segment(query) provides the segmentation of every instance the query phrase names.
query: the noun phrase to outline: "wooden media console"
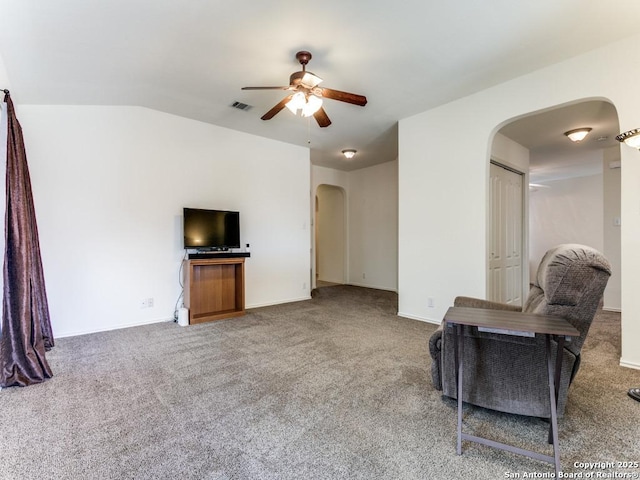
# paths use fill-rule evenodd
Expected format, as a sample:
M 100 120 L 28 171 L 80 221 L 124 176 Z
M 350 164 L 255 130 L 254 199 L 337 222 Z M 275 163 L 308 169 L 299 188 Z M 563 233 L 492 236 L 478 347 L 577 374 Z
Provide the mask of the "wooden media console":
M 184 279 L 184 303 L 189 312 L 189 325 L 245 315 L 244 270 L 245 258 L 239 257 L 230 258 L 209 258 L 185 260 Z

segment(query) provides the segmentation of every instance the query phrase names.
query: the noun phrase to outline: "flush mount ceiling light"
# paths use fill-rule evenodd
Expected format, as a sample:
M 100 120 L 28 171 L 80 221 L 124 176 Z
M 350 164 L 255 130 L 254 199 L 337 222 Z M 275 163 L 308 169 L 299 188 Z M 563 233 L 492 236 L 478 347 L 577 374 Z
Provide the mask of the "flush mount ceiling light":
M 346 150 L 342 150 L 342 154 L 348 159 L 352 159 L 355 155 L 357 151 L 354 149 L 344 149 Z
M 616 140 L 624 143 L 634 148 L 640 149 L 640 129 L 635 129 L 620 134 L 616 136 Z
M 568 138 L 574 142 L 579 142 L 584 139 L 587 135 L 587 134 L 593 129 L 588 127 L 584 127 L 582 128 L 574 129 L 566 132 L 564 133 Z

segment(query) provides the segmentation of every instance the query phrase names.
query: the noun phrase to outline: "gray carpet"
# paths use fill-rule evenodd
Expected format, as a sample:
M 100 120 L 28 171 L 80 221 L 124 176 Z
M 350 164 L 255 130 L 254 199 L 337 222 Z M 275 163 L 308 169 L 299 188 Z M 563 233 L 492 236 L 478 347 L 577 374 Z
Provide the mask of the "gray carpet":
M 393 293 L 355 287 L 337 286 L 319 289 L 313 300 L 252 310 L 245 317 L 181 328 L 172 322 L 62 339 L 47 356 L 56 376 L 39 386 L 0 390 L 0 479 L 434 479 L 507 478 L 507 474 L 551 473 L 552 465 L 466 442 L 461 456 L 456 456 L 456 404 L 433 389 L 429 379 L 428 337 L 436 326 L 395 316 L 398 297 Z M 620 323 L 618 314 L 600 313 L 585 344 L 581 370 L 571 390 L 566 414 L 559 424 L 563 471 L 587 473 L 574 462 L 607 462 L 640 461 L 640 404 L 626 396 L 627 388 L 640 385 L 640 372 L 619 367 Z M 465 410 L 465 430 L 550 454 L 546 439 L 548 424 L 542 420 L 507 415 L 467 406 Z M 624 469 L 617 466 L 597 472 L 640 473 L 640 468 Z

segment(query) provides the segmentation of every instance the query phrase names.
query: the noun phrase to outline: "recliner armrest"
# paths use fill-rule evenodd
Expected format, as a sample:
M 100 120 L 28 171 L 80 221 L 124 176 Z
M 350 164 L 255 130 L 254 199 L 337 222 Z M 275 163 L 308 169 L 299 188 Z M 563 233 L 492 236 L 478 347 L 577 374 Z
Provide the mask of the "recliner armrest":
M 434 387 L 438 390 L 442 390 L 441 355 L 442 357 L 442 342 L 443 326 L 441 325 L 431 336 L 429 340 L 429 349 L 432 360 L 431 368 L 432 382 Z
M 435 332 L 431 336 L 429 340 L 429 350 L 432 358 L 436 358 L 436 356 L 440 355 L 441 351 L 441 345 L 443 330 L 443 325 L 441 324 Z

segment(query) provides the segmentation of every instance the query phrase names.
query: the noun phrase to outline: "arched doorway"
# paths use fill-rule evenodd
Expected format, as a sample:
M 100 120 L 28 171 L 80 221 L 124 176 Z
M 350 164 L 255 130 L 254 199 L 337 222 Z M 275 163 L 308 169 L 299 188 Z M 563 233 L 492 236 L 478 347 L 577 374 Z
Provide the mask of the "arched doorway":
M 585 99 L 527 115 L 504 123 L 493 140 L 492 157 L 507 157 L 514 154 L 519 147 L 526 149 L 528 157 L 528 176 L 529 188 L 524 190 L 524 226 L 530 275 L 529 280 L 533 279 L 542 256 L 548 249 L 560 243 L 582 243 L 602 251 L 612 264 L 614 272 L 605 291 L 604 304 L 606 309 L 620 311 L 621 305 L 620 167 L 620 145 L 614 138 L 619 131 L 618 116 L 615 106 L 603 99 Z M 581 127 L 588 127 L 592 129 L 586 138 L 578 143 L 571 142 L 564 132 Z M 501 135 L 516 143 L 503 149 L 499 155 L 494 152 Z

